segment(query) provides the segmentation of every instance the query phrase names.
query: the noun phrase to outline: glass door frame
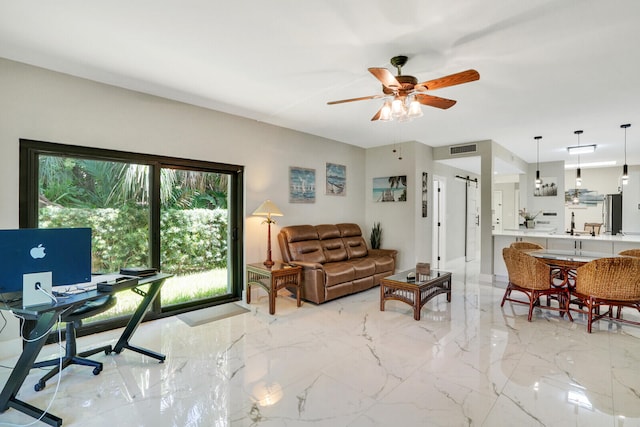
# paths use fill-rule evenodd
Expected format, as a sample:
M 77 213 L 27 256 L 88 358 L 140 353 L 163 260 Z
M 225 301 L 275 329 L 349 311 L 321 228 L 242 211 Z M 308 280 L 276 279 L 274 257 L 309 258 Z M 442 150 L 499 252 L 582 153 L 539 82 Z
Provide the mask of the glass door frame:
M 243 193 L 244 189 L 244 166 L 121 151 L 54 143 L 25 139 L 20 139 L 19 194 L 19 228 L 34 228 L 38 226 L 39 188 L 39 155 L 63 156 L 108 161 L 115 161 L 147 165 L 150 169 L 150 184 L 149 267 L 160 268 L 161 249 L 160 244 L 160 172 L 162 168 L 175 168 L 229 174 L 229 190 L 227 207 L 229 211 L 229 266 L 230 293 L 223 296 L 199 300 L 191 304 L 186 303 L 166 310 L 162 309 L 159 297 L 145 316 L 146 321 L 242 299 L 244 261 L 243 257 L 244 225 Z M 124 326 L 127 319 L 119 318 L 87 326 L 86 334 Z

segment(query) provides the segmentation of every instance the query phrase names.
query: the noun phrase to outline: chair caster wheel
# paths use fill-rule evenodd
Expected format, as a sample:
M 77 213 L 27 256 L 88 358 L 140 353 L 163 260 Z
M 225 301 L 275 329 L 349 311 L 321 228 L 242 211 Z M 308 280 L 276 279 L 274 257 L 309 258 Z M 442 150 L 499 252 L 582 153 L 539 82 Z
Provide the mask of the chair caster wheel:
M 45 388 L 46 384 L 47 383 L 41 382 L 37 382 L 39 383 L 35 384 L 34 389 L 36 392 L 40 391 Z
M 102 368 L 100 367 L 96 367 L 95 369 L 94 367 L 93 374 L 95 375 L 99 375 L 102 370 Z

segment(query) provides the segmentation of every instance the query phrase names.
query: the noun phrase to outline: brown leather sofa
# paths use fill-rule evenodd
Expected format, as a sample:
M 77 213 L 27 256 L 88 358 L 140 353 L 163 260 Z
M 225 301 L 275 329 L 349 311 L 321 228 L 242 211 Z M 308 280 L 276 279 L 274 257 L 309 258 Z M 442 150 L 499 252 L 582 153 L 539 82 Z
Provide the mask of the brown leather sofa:
M 397 250 L 368 250 L 359 225 L 350 223 L 343 224 L 303 225 L 283 227 L 278 235 L 278 239 L 282 255 L 285 262 L 302 266 L 302 297 L 306 300 L 319 304 L 340 297 L 365 290 L 379 285 L 380 279 L 394 274 Z

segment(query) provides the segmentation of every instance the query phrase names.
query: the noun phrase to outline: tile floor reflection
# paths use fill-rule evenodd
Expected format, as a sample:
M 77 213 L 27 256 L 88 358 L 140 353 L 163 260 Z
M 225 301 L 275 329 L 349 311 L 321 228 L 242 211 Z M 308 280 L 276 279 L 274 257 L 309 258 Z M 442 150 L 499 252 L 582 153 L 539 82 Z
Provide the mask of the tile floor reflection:
M 164 364 L 127 350 L 119 355 L 97 355 L 106 364 L 101 375 L 93 376 L 90 369 L 76 366 L 66 369 L 50 411 L 64 419 L 64 427 L 163 426 L 343 426 L 356 427 L 389 426 L 640 426 L 640 328 L 597 322 L 593 334 L 587 334 L 585 320 L 577 315 L 574 323 L 558 317 L 558 313 L 535 310 L 533 322 L 527 323 L 527 306 L 507 304 L 501 310 L 502 287 L 478 283 L 477 266 L 466 265 L 454 270 L 452 303 L 448 304 L 443 294 L 424 306 L 421 321 L 414 321 L 410 307 L 398 302 L 387 302 L 385 313 L 379 310 L 379 288 L 317 306 L 307 302 L 299 309 L 285 290 L 277 299 L 277 315 L 269 316 L 267 295 L 257 289 L 248 313 L 193 327 L 175 317 L 147 323 L 140 326 L 132 342 L 167 354 Z M 45 409 L 56 392 L 55 379 L 37 394 L 32 387 L 43 371 L 33 370 L 18 398 Z M 120 330 L 79 339 L 80 348 L 115 342 Z M 34 420 L 12 409 L 0 415 L 0 423 L 27 424 Z M 44 349 L 41 359 L 58 353 L 52 344 Z M 5 382 L 10 372 L 0 367 L 0 384 Z M 12 365 L 16 360 L 3 360 L 1 364 Z

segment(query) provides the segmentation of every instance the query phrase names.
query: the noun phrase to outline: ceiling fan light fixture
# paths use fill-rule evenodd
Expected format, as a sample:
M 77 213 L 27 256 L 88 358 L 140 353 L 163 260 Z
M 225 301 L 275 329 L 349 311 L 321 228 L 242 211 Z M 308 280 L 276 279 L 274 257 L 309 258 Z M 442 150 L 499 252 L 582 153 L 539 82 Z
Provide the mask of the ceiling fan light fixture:
M 408 110 L 408 116 L 411 118 L 415 118 L 423 116 L 423 112 L 422 111 L 420 102 L 414 97 L 413 97 Z
M 382 121 L 391 121 L 392 119 L 391 109 L 392 109 L 390 100 L 386 100 L 381 108 L 379 120 Z
M 408 122 L 412 120 L 413 119 L 406 114 L 399 116 L 397 120 L 402 123 L 404 122 Z
M 476 70 L 472 69 L 448 75 L 420 83 L 416 77 L 402 74 L 402 68 L 408 60 L 408 56 L 400 55 L 391 58 L 390 62 L 397 70 L 396 76 L 386 68 L 378 67 L 371 67 L 367 69 L 382 85 L 383 96 L 379 94 L 326 102 L 331 105 L 381 98 L 393 97 L 390 120 L 386 120 L 386 115 L 383 116 L 382 108 L 372 117 L 370 121 L 388 121 L 395 119 L 402 121 L 409 121 L 416 117 L 424 116 L 420 106 L 424 105 L 445 110 L 455 105 L 457 101 L 431 95 L 426 92 L 458 85 L 479 80 L 480 76 Z M 402 116 L 408 116 L 401 120 Z
M 397 97 L 393 100 L 391 108 L 391 114 L 393 118 L 399 118 L 404 115 L 406 115 L 406 108 L 405 106 L 402 98 Z

